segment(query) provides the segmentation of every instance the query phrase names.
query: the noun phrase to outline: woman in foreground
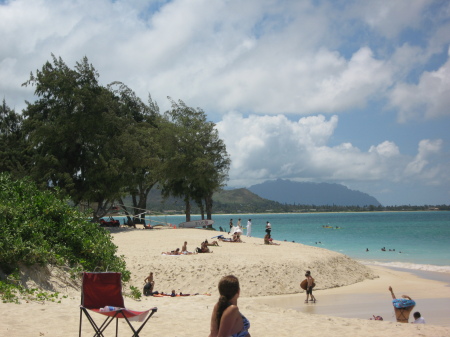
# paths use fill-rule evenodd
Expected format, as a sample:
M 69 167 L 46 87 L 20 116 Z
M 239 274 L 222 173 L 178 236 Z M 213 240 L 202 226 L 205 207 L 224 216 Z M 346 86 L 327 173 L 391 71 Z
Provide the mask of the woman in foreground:
M 249 321 L 241 314 L 237 305 L 237 300 L 240 294 L 239 280 L 235 276 L 230 275 L 222 278 L 220 281 L 218 286 L 220 295 L 219 299 L 214 308 L 211 319 L 211 331 L 209 337 L 250 337 L 248 330 L 250 327 Z

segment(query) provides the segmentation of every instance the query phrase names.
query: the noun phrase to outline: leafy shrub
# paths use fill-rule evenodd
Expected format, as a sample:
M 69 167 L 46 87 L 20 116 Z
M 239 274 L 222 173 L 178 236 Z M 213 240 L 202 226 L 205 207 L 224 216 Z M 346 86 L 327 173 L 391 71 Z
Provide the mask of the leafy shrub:
M 130 274 L 127 270 L 123 256 L 116 256 L 117 248 L 112 241 L 112 236 L 108 231 L 89 221 L 88 215 L 80 212 L 69 205 L 68 201 L 59 199 L 54 192 L 39 190 L 34 183 L 26 179 L 15 181 L 7 174 L 3 172 L 0 176 L 0 267 L 6 274 L 10 274 L 21 264 L 29 265 L 42 264 L 68 265 L 73 268 L 89 271 L 110 271 L 121 272 L 124 281 L 129 280 Z
M 142 296 L 141 292 L 138 288 L 134 286 L 130 286 L 131 293 L 130 295 L 133 299 L 138 300 L 140 300 Z

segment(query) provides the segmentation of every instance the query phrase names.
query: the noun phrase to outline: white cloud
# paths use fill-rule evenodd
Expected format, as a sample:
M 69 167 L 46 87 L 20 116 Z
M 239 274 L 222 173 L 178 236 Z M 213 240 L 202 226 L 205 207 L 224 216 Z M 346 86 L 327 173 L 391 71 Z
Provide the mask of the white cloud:
M 359 1 L 352 10 L 355 15 L 362 16 L 367 24 L 373 29 L 377 30 L 385 36 L 389 38 L 395 38 L 406 28 L 418 28 L 423 19 L 423 13 L 429 5 L 433 3 L 433 0 L 399 0 L 393 1 L 374 0 L 370 1 Z
M 442 147 L 442 140 L 430 140 L 426 139 L 428 140 L 423 140 L 419 143 L 418 152 L 415 158 L 406 166 L 405 171 L 406 176 L 413 176 L 425 178 L 426 180 L 435 179 L 439 173 L 439 169 L 436 167 L 426 168 L 430 164 L 429 160 L 434 154 L 438 154 Z
M 399 111 L 398 118 L 400 122 L 405 122 L 411 119 L 415 119 L 420 118 L 431 119 L 443 116 L 450 115 L 450 58 L 446 63 L 436 71 L 424 72 L 421 77 L 418 84 L 398 83 L 390 94 L 390 99 L 391 105 Z
M 376 146 L 371 146 L 369 150 L 369 153 L 376 153 L 380 155 L 380 156 L 387 157 L 387 158 L 399 155 L 400 153 L 398 146 L 394 143 L 389 141 L 384 141 L 384 142 Z

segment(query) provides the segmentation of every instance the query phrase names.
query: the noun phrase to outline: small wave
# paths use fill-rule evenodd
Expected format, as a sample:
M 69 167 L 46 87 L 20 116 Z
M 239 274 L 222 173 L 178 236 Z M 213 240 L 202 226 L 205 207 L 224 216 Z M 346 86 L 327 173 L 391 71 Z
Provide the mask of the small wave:
M 374 265 L 390 267 L 395 268 L 399 268 L 417 270 L 430 271 L 435 272 L 450 273 L 450 266 L 442 266 L 432 265 L 418 264 L 402 262 L 384 262 L 374 261 L 360 260 L 359 262 L 366 265 Z

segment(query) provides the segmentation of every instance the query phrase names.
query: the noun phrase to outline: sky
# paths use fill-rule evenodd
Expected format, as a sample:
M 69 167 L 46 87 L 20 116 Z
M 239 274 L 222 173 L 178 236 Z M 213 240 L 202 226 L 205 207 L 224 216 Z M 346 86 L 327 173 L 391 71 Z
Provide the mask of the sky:
M 280 178 L 295 181 L 338 183 L 373 196 L 383 205 L 437 205 L 450 203 L 450 1 L 436 0 L 346 0 L 331 1 L 321 0 L 145 0 L 0 0 L 0 94 L 8 106 L 20 113 L 26 106 L 25 101 L 36 101 L 32 87 L 21 85 L 54 54 L 72 68 L 85 56 L 100 74 L 99 81 L 105 86 L 114 81 L 124 82 L 145 102 L 150 94 L 164 112 L 171 107 L 167 96 L 203 110 L 215 124 L 232 160 L 227 188 L 240 188 Z

